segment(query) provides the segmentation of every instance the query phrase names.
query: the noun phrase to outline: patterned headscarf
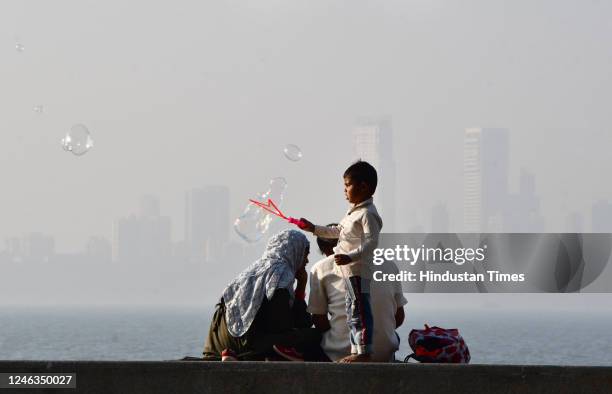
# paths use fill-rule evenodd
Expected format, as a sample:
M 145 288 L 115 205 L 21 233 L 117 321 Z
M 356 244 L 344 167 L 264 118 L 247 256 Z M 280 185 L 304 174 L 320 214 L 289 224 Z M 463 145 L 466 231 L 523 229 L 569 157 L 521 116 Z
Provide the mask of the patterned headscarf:
M 230 334 L 235 337 L 239 337 L 245 334 L 250 327 L 265 297 L 270 301 L 276 289 L 287 289 L 293 301 L 293 285 L 297 271 L 303 262 L 309 243 L 305 235 L 297 230 L 285 230 L 271 237 L 261 258 L 252 264 L 242 272 L 227 286 L 223 293 L 223 298 L 226 309 L 226 322 Z

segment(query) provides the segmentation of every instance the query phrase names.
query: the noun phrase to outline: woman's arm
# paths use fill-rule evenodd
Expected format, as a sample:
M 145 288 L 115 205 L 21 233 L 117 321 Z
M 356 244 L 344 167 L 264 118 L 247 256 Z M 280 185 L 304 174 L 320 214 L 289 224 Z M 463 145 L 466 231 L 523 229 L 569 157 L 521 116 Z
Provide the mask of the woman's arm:
M 307 305 L 305 301 L 305 291 L 308 278 L 308 273 L 306 272 L 305 266 L 296 273 L 296 282 L 295 297 L 292 310 L 293 316 L 294 327 L 299 328 L 307 328 L 312 326 L 312 318 L 310 314 L 307 310 Z
M 311 314 L 307 312 L 307 305 L 305 300 L 295 298 L 292 310 L 293 324 L 293 328 L 307 328 L 312 327 L 313 323 Z
M 331 327 L 328 317 L 325 313 L 325 315 L 313 314 L 312 317 L 313 322 L 315 327 L 316 328 L 322 333 L 328 331 Z

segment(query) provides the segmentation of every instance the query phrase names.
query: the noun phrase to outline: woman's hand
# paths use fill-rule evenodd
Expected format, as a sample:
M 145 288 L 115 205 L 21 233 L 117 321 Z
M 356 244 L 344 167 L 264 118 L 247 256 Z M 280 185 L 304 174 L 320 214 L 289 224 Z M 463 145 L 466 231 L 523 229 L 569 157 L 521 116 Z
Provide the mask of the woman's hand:
M 305 291 L 308 278 L 308 274 L 306 270 L 304 265 L 296 274 L 296 279 L 297 283 L 296 287 L 296 291 L 300 291 L 303 292 Z

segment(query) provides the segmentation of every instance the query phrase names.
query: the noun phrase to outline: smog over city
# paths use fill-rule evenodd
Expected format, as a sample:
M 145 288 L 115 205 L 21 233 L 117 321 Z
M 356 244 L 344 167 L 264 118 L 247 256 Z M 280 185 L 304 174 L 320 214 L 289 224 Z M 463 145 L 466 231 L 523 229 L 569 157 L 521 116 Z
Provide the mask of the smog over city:
M 384 7 L 365 1 L 168 2 L 10 1 L 0 4 L 0 114 L 0 178 L 3 186 L 0 195 L 0 303 L 4 305 L 114 305 L 118 304 L 215 305 L 228 282 L 260 255 L 269 235 L 293 225 L 271 216 L 264 233 L 246 234 L 248 223 L 236 223 L 250 203 L 268 192 L 278 197 L 284 214 L 322 224 L 338 222 L 346 211 L 342 175 L 348 165 L 359 158 L 373 162 L 381 176 L 375 198 L 387 233 L 612 233 L 612 185 L 606 177 L 612 165 L 611 65 L 611 3 L 600 1 L 387 1 Z M 501 305 L 522 308 L 560 306 L 554 295 L 413 294 L 410 303 L 454 302 L 458 306 Z M 565 296 L 563 308 L 607 308 L 612 298 L 605 294 Z M 313 242 L 310 261 L 315 262 L 321 257 Z M 608 266 L 601 280 L 612 280 Z

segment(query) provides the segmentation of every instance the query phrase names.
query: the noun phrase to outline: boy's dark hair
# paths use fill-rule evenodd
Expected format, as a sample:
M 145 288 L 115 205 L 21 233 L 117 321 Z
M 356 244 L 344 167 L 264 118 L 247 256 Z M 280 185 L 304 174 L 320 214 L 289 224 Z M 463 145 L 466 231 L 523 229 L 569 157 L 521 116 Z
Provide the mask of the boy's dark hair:
M 349 178 L 354 182 L 358 183 L 365 182 L 370 189 L 370 193 L 374 195 L 377 185 L 377 171 L 372 165 L 365 161 L 359 160 L 347 168 L 342 177 Z
M 334 239 L 318 237 L 317 236 L 316 241 L 322 254 L 324 254 L 324 249 L 329 247 L 333 248 L 337 245 L 338 239 Z M 336 223 L 332 223 L 327 225 L 327 227 L 335 226 L 339 225 Z

